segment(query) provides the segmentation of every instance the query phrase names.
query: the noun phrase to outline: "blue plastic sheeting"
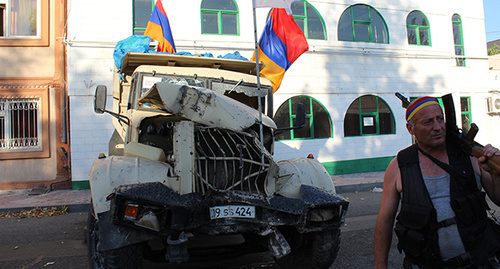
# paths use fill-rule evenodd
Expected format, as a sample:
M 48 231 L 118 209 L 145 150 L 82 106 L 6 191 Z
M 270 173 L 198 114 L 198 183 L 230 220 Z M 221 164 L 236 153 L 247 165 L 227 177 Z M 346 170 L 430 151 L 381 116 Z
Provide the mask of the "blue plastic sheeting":
M 123 40 L 119 41 L 115 47 L 113 55 L 115 65 L 119 69 L 121 69 L 123 61 L 124 56 L 129 52 L 139 52 L 143 53 L 150 52 L 155 52 L 149 49 L 149 45 L 152 39 L 148 36 L 137 35 L 133 35 Z
M 151 40 L 150 36 L 137 35 L 133 35 L 123 40 L 119 41 L 115 47 L 113 56 L 115 65 L 116 65 L 117 69 L 121 69 L 123 63 L 123 59 L 128 52 L 149 53 L 153 53 L 170 54 L 166 52 L 157 52 L 149 48 Z M 223 58 L 245 60 L 249 60 L 244 57 L 237 51 L 233 53 L 229 53 L 223 56 L 221 55 L 217 56 L 217 58 Z M 178 52 L 174 55 L 198 56 L 205 57 L 214 57 L 212 53 L 193 54 L 189 52 Z
M 220 55 L 216 58 L 222 58 L 235 59 L 244 60 L 248 60 L 248 59 L 242 56 L 241 55 L 238 51 L 233 52 L 235 53 L 229 53 L 223 56 L 221 55 Z

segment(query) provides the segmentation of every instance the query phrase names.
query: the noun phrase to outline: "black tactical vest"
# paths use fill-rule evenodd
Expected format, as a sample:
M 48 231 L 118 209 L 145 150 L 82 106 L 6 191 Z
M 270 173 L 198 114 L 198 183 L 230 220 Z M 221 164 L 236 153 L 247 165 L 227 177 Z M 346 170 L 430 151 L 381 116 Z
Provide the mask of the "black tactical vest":
M 450 203 L 455 214 L 454 218 L 437 222 L 436 211 L 426 187 L 420 170 L 417 145 L 412 145 L 398 153 L 397 159 L 401 173 L 402 191 L 401 209 L 398 215 L 395 230 L 398 237 L 398 249 L 405 252 L 406 258 L 411 262 L 423 268 L 439 268 L 469 258 L 473 264 L 483 264 L 500 250 L 500 233 L 497 226 L 487 215 L 488 206 L 485 200 L 485 193 L 478 189 L 470 157 L 450 147 L 447 148 L 450 165 Z M 442 261 L 439 250 L 437 230 L 441 227 L 445 227 L 456 223 L 467 253 L 449 261 L 447 265 Z

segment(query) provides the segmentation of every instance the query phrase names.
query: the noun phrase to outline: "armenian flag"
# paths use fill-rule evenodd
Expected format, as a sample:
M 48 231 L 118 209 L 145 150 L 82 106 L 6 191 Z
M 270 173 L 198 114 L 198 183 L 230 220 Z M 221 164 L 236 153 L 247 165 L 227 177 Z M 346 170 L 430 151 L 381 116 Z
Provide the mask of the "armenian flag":
M 159 42 L 157 51 L 162 52 L 166 52 L 175 53 L 176 50 L 171 31 L 168 18 L 166 13 L 163 7 L 161 0 L 157 0 L 153 11 L 150 19 L 145 30 L 144 35 L 148 36 L 155 40 Z
M 299 56 L 309 49 L 307 41 L 300 27 L 297 25 L 292 16 L 287 14 L 285 9 L 279 8 L 273 8 L 260 39 L 258 45 L 258 53 L 259 61 L 263 62 L 266 66 L 260 71 L 260 75 L 270 80 L 273 85 L 273 92 L 275 92 L 280 86 L 286 70 L 287 70 Z M 255 52 L 251 59 L 256 61 Z

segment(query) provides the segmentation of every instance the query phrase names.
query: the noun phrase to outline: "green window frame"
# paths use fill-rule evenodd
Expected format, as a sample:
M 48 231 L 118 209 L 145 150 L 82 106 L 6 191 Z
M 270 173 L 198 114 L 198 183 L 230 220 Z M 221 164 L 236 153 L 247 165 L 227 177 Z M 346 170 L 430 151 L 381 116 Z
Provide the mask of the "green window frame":
M 468 132 L 470 129 L 472 121 L 472 117 L 470 101 L 470 97 L 461 96 L 460 98 L 461 116 L 462 129 Z
M 431 46 L 431 41 L 430 26 L 427 17 L 420 11 L 416 10 L 409 13 L 407 17 L 407 30 L 408 44 L 412 45 L 425 46 Z
M 456 57 L 456 66 L 465 67 L 466 65 L 466 61 L 464 57 L 463 56 L 465 55 L 464 48 L 463 36 L 462 21 L 460 15 L 456 14 L 455 13 L 452 17 L 452 23 L 453 31 L 454 43 L 455 55 L 460 57 Z
M 133 35 L 143 35 L 148 23 L 155 5 L 155 0 L 133 0 Z
M 208 35 L 219 35 L 240 36 L 239 17 L 238 7 L 236 1 L 232 0 L 203 0 L 201 4 L 201 33 Z
M 364 95 L 355 99 L 350 105 L 346 112 L 344 119 L 344 137 L 363 136 L 376 135 L 395 134 L 395 122 L 392 110 L 382 98 L 374 95 Z
M 274 120 L 280 128 L 285 128 L 294 126 L 294 122 L 296 118 L 296 109 L 298 103 L 304 103 L 306 118 L 304 127 L 283 132 L 276 136 L 276 140 L 305 140 L 310 139 L 333 138 L 333 127 L 330 115 L 326 107 L 314 98 L 306 95 L 299 95 L 290 98 L 280 105 L 275 114 Z
M 293 13 L 293 17 L 298 26 L 301 28 L 306 38 L 306 39 L 310 39 L 327 40 L 327 36 L 325 24 L 323 19 L 321 15 L 315 7 L 306 1 L 297 1 L 292 3 L 291 8 Z
M 387 25 L 380 13 L 377 10 L 370 6 L 362 4 L 356 4 L 347 8 L 340 17 L 338 25 L 338 40 L 341 41 L 366 42 L 371 43 L 380 43 L 389 44 L 389 37 Z

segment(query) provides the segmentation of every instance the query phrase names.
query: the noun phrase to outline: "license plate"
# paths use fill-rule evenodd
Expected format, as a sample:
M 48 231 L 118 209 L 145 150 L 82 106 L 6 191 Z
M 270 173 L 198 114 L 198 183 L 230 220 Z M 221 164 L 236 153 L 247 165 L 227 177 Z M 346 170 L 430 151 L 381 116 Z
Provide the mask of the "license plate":
M 227 206 L 222 206 L 210 207 L 210 218 L 212 219 L 227 218 L 255 218 L 255 207 L 253 206 L 231 205 L 225 205 Z

